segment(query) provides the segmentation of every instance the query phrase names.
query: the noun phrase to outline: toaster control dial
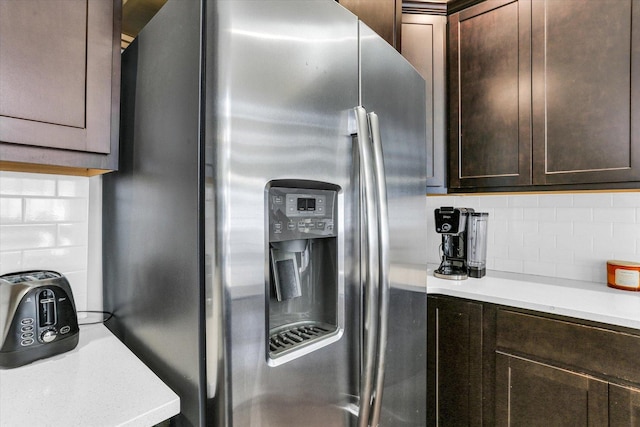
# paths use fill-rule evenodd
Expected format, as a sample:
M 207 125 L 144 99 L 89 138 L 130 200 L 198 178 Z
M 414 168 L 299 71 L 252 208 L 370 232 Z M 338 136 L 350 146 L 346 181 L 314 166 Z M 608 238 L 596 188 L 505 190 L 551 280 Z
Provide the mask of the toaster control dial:
M 57 335 L 55 330 L 47 330 L 42 333 L 40 337 L 43 342 L 47 343 L 51 342 L 55 339 Z

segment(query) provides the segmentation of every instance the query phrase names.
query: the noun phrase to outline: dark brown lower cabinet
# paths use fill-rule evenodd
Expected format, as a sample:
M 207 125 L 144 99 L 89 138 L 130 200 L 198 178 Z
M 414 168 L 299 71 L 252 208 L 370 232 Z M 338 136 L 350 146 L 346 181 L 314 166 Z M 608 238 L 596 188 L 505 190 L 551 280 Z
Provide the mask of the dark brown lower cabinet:
M 640 351 L 640 330 L 633 329 L 441 295 L 430 295 L 428 299 L 428 426 L 589 426 L 640 426 L 640 369 L 638 362 Z
M 526 359 L 513 357 L 506 354 L 498 354 L 496 358 L 496 426 L 607 426 L 608 402 L 607 383 L 587 376 Z
M 428 297 L 428 335 L 429 349 L 427 357 L 427 378 L 428 384 L 427 391 L 428 405 L 427 417 L 429 426 L 480 426 L 482 419 L 482 304 L 450 298 Z

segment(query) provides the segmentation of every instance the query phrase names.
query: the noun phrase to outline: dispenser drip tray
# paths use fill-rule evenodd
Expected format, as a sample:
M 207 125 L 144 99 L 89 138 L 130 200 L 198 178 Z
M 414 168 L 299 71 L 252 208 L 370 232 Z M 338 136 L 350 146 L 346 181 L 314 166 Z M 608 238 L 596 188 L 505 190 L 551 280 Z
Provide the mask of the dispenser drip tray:
M 290 324 L 272 331 L 269 340 L 270 357 L 276 357 L 287 353 L 291 350 L 307 345 L 320 340 L 335 333 L 337 329 L 336 326 L 318 322 L 301 322 L 303 323 Z

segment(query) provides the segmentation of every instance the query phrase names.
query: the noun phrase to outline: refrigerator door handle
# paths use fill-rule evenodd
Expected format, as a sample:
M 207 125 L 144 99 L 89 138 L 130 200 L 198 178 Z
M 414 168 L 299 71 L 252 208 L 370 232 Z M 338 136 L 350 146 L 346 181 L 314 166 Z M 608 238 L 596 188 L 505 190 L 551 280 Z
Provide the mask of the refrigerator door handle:
M 371 130 L 377 189 L 377 205 L 379 252 L 379 309 L 377 356 L 375 371 L 375 382 L 373 392 L 373 404 L 370 425 L 375 427 L 379 424 L 382 400 L 385 372 L 385 359 L 387 343 L 390 284 L 389 280 L 390 260 L 389 255 L 390 251 L 389 228 L 386 182 L 386 178 L 378 117 L 376 113 L 372 112 L 367 115 Z
M 360 106 L 355 108 L 355 114 L 357 130 L 357 140 L 360 164 L 361 182 L 361 212 L 366 234 L 365 239 L 361 239 L 364 244 L 362 250 L 361 260 L 365 265 L 361 269 L 364 274 L 364 295 L 363 356 L 361 373 L 358 427 L 368 427 L 370 418 L 375 375 L 376 349 L 378 342 L 378 311 L 379 281 L 379 263 L 377 207 L 377 195 L 374 170 L 375 166 L 372 151 L 369 125 L 366 110 Z

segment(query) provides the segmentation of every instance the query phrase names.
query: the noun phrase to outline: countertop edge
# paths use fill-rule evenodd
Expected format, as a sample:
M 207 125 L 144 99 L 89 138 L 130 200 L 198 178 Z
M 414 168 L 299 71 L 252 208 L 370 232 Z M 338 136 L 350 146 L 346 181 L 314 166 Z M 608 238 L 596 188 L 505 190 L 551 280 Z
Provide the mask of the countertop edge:
M 427 281 L 427 295 L 444 295 L 540 312 L 640 330 L 640 293 L 610 288 L 604 283 L 576 281 L 568 279 L 564 279 L 489 271 L 483 279 L 450 280 L 433 277 L 433 269 L 429 267 Z

